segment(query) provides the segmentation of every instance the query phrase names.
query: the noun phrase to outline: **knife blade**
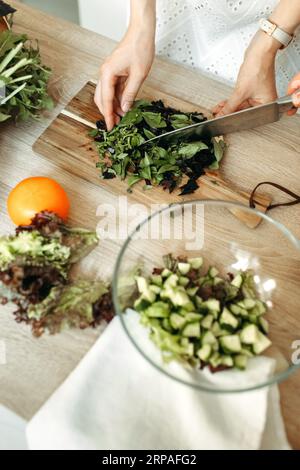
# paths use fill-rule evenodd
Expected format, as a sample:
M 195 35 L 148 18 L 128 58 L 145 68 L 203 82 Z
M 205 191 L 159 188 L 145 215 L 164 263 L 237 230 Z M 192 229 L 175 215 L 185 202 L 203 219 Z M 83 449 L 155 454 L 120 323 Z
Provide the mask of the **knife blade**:
M 176 143 L 181 140 L 198 139 L 205 137 L 213 137 L 258 127 L 278 121 L 284 113 L 294 108 L 292 100 L 292 96 L 285 96 L 275 101 L 265 105 L 261 105 L 220 117 L 205 121 L 172 131 L 150 139 L 141 145 L 152 143 L 158 144 L 163 142 L 169 144 Z

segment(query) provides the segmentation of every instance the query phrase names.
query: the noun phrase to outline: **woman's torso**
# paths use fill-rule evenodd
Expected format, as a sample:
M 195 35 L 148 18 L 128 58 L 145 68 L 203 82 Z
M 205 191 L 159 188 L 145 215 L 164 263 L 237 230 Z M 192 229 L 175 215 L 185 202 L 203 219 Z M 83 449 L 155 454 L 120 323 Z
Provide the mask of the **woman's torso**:
M 236 78 L 243 59 L 244 53 L 257 29 L 259 19 L 263 17 L 267 18 L 278 4 L 278 0 L 157 0 L 157 53 L 170 59 L 215 75 L 217 78 L 234 82 Z M 289 80 L 300 68 L 300 34 L 298 34 L 289 47 L 278 54 L 276 69 L 277 73 L 277 84 L 279 93 L 284 94 Z

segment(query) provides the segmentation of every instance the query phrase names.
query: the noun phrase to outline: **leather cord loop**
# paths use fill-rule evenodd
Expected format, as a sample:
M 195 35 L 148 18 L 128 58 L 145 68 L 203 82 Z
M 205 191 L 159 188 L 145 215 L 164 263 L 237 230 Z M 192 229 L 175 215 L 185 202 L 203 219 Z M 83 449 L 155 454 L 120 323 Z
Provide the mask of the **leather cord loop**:
M 255 208 L 255 195 L 259 187 L 263 185 L 269 185 L 278 189 L 282 192 L 294 198 L 294 200 L 292 201 L 285 202 L 281 203 L 271 204 L 268 206 L 267 211 L 271 210 L 278 207 L 292 206 L 300 203 L 300 196 L 290 190 L 279 184 L 267 181 L 257 184 L 257 185 L 253 190 L 250 196 L 249 200 L 249 204 L 251 208 Z

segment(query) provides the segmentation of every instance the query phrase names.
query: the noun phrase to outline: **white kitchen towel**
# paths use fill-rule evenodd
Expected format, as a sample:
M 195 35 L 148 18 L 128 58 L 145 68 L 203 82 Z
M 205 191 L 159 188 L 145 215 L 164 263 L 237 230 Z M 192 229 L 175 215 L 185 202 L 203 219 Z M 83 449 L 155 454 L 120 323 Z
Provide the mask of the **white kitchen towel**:
M 205 393 L 174 381 L 150 365 L 133 346 L 124 331 L 119 318 L 115 318 L 89 352 L 64 383 L 34 417 L 27 427 L 27 435 L 30 449 L 53 450 L 116 450 L 160 449 L 177 450 L 220 449 L 289 449 L 280 410 L 279 397 L 277 387 L 261 389 L 257 391 L 237 394 L 213 394 Z M 261 368 L 261 373 L 269 374 L 274 365 L 272 359 L 263 358 L 257 366 Z
M 26 421 L 5 407 L 0 404 L 0 450 L 27 450 L 26 434 L 25 433 L 26 425 Z

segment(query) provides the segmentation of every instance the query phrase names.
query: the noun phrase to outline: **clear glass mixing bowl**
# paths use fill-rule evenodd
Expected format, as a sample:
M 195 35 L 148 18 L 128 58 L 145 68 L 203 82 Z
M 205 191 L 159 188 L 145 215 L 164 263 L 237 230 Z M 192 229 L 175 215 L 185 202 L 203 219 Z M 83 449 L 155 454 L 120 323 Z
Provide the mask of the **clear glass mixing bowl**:
M 113 281 L 113 296 L 115 306 L 125 330 L 131 341 L 148 362 L 165 374 L 180 382 L 204 391 L 221 393 L 253 390 L 282 381 L 297 370 L 300 366 L 296 347 L 300 339 L 300 243 L 288 229 L 268 216 L 257 211 L 238 204 L 218 201 L 205 201 L 201 200 L 175 204 L 158 211 L 142 222 L 127 239 L 121 250 L 115 267 Z M 149 330 L 140 324 L 138 314 L 127 310 L 134 289 L 133 274 L 139 266 L 144 275 L 150 275 L 154 267 L 163 266 L 162 257 L 170 253 L 174 255 L 191 257 L 202 256 L 207 264 L 216 266 L 223 275 L 229 272 L 234 273 L 238 270 L 252 269 L 255 273 L 255 280 L 262 299 L 268 303 L 269 309 L 266 317 L 270 325 L 269 336 L 273 345 L 263 354 L 269 358 L 273 358 L 271 369 L 266 374 L 265 359 L 259 358 L 251 359 L 246 371 L 231 370 L 213 374 L 206 369 L 202 371 L 184 366 L 174 361 L 164 363 L 160 350 L 149 340 Z M 256 223 L 260 219 L 260 224 L 255 228 L 248 228 Z

